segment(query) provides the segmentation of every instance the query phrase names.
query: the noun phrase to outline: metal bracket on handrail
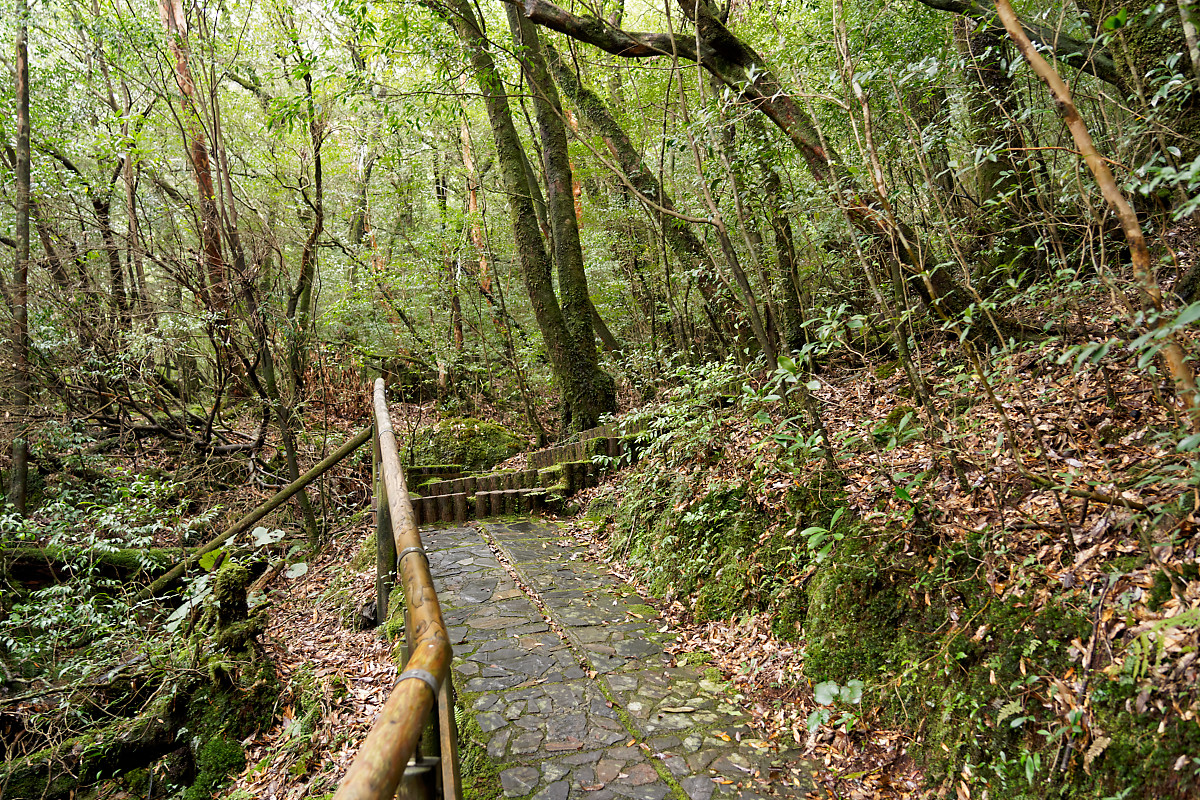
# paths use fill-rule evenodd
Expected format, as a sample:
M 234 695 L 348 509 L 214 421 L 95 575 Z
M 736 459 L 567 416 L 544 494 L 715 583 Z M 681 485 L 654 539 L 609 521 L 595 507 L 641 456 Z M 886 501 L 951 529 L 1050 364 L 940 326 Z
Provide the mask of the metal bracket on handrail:
M 414 552 L 419 553 L 424 557 L 427 564 L 429 563 L 429 558 L 423 547 L 415 546 L 403 548 L 397 556 L 397 564 L 399 564 L 404 558 L 407 555 Z
M 436 677 L 431 673 L 425 670 L 419 669 L 409 669 L 400 674 L 396 681 L 396 685 L 406 680 L 414 679 L 421 680 L 431 687 L 435 695 L 438 693 L 440 687 Z

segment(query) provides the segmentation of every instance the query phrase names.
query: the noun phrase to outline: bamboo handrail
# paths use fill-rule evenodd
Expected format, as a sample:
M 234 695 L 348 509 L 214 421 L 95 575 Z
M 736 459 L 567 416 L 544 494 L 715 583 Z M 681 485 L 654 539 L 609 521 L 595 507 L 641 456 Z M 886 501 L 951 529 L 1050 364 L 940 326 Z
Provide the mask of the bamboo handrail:
M 375 382 L 373 397 L 376 435 L 381 472 L 381 505 L 386 499 L 404 593 L 410 650 L 408 659 L 395 686 L 336 792 L 333 800 L 381 800 L 394 797 L 440 694 L 446 695 L 451 655 L 451 648 L 406 487 L 385 396 L 383 378 Z M 460 790 L 455 779 L 442 790 L 446 797 L 456 797 Z M 450 753 L 442 752 L 442 759 L 454 759 L 453 746 Z M 452 724 L 452 712 L 448 721 L 443 711 L 442 726 Z M 452 764 L 451 774 L 457 775 L 457 764 Z

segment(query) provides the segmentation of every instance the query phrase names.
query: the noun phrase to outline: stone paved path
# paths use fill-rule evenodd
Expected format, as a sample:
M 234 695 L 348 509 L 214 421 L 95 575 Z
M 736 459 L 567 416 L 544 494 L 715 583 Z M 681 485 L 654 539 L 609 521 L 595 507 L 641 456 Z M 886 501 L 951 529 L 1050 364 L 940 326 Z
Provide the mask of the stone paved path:
M 455 687 L 486 737 L 489 755 L 501 764 L 500 778 L 506 796 L 546 800 L 631 798 L 635 800 L 707 800 L 714 797 L 804 796 L 805 791 L 780 785 L 788 755 L 773 753 L 748 729 L 748 717 L 730 701 L 724 684 L 705 679 L 699 667 L 678 667 L 662 647 L 673 635 L 655 630 L 663 626 L 642 598 L 586 556 L 582 546 L 560 536 L 554 526 L 540 521 L 484 522 L 481 528 L 428 529 L 422 533 L 454 650 Z M 488 540 L 496 545 L 541 603 L 540 609 L 497 560 Z

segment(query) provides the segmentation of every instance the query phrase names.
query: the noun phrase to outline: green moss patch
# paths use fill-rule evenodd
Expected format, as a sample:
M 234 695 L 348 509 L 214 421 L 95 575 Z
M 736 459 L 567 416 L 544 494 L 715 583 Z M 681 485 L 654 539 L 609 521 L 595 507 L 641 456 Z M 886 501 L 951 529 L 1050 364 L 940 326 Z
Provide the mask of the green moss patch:
M 525 449 L 527 441 L 515 435 L 501 425 L 472 418 L 449 418 L 441 421 L 433 426 L 417 431 L 413 445 L 414 464 L 461 464 L 470 472 L 482 472 Z
M 485 736 L 472 716 L 466 712 L 465 700 L 461 697 L 455 711 L 459 721 L 459 762 L 461 773 L 464 800 L 495 800 L 503 795 L 502 788 L 499 777 L 500 767 L 487 753 Z
M 201 745 L 195 755 L 197 771 L 196 781 L 183 793 L 184 800 L 209 800 L 228 777 L 244 768 L 246 763 L 244 750 L 239 743 L 223 736 L 219 736 L 209 740 Z

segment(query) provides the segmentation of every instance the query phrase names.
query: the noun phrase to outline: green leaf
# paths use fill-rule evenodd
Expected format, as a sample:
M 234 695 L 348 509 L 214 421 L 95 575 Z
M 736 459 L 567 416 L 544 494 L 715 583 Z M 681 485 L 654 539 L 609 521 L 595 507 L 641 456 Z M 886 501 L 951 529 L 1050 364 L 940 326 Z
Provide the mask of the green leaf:
M 864 686 L 864 682 L 858 679 L 851 679 L 843 688 L 841 693 L 843 699 L 852 704 L 857 704 L 861 702 Z
M 1200 319 L 1200 301 L 1190 305 L 1183 310 L 1175 320 L 1174 325 L 1180 327 L 1190 324 Z
M 831 540 L 819 551 L 817 553 L 815 557 L 817 562 L 820 563 L 824 561 L 836 542 Z
M 1125 26 L 1127 19 L 1127 9 L 1121 8 L 1117 13 L 1107 18 L 1103 23 L 1103 27 L 1108 30 L 1115 30 Z
M 1193 434 L 1186 437 L 1177 444 L 1176 451 L 1179 452 L 1185 452 L 1195 450 L 1200 444 L 1200 434 Z
M 307 574 L 309 568 L 306 562 L 297 562 L 289 567 L 285 572 L 285 576 L 289 579 L 294 579 Z
M 910 503 L 914 502 L 911 496 L 905 487 L 896 487 L 896 494 L 898 498 Z
M 814 698 L 819 705 L 831 705 L 838 696 L 842 688 L 836 682 L 830 681 L 826 681 L 818 684 L 814 687 Z
M 217 549 L 204 554 L 199 560 L 199 564 L 201 568 L 207 571 L 212 571 L 220 562 L 226 554 L 225 549 Z
M 814 379 L 806 384 L 806 388 L 810 391 L 815 391 L 820 389 L 821 385 L 820 381 Z

